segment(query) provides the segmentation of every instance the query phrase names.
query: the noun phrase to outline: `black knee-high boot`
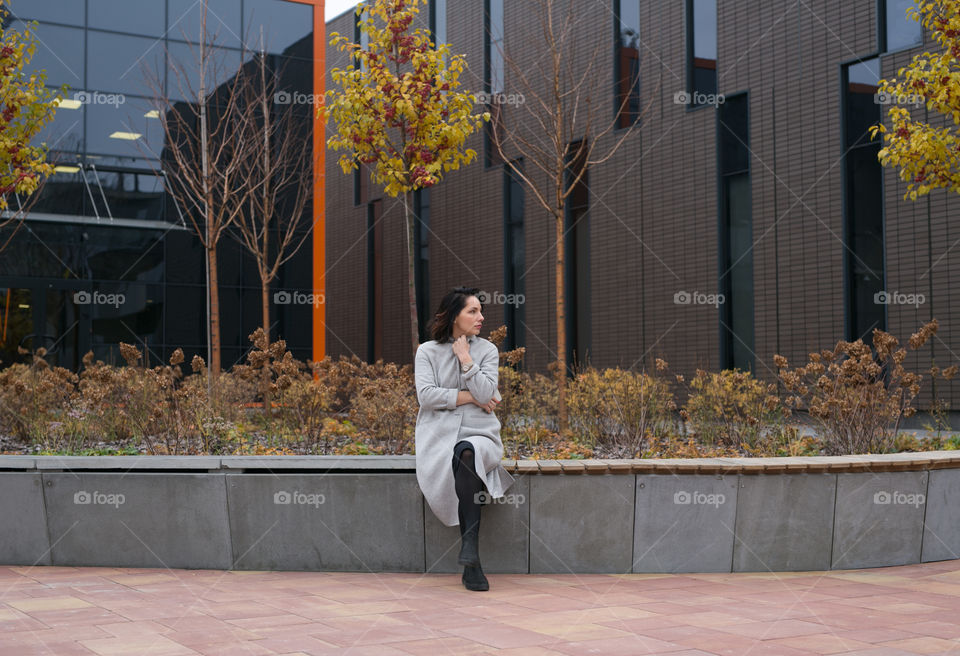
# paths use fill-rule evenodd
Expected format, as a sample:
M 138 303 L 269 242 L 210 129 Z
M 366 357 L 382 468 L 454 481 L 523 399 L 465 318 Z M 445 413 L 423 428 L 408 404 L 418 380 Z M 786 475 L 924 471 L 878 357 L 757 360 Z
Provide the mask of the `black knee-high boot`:
M 475 472 L 474 452 L 466 448 L 462 453 L 455 478 L 455 485 L 458 497 L 458 515 L 461 538 L 461 549 L 457 562 L 465 566 L 462 578 L 463 585 L 470 591 L 489 591 L 489 585 L 480 565 L 478 548 L 480 513 L 481 505 L 477 497 L 484 489 L 483 483 Z
M 478 496 L 483 489 L 483 483 L 476 474 L 474 452 L 466 448 L 462 453 L 455 479 L 455 487 L 458 498 L 458 516 L 461 534 L 461 548 L 458 558 L 458 564 L 469 566 L 479 566 L 478 544 L 479 534 L 480 512 L 481 507 Z

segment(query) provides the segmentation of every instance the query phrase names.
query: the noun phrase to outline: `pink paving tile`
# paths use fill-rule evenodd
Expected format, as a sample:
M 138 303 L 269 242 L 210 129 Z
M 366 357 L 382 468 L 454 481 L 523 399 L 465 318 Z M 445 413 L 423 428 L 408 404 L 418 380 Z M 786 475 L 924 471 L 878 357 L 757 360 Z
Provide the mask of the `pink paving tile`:
M 549 648 L 573 656 L 579 656 L 589 654 L 596 654 L 604 656 L 628 656 L 644 654 L 665 653 L 673 653 L 687 649 L 683 646 L 643 636 L 626 637 L 571 642 L 549 645 Z
M 955 640 L 947 640 L 930 636 L 922 637 L 917 637 L 887 642 L 876 646 L 890 647 L 908 650 L 920 654 L 941 654 L 955 652 L 960 648 L 960 643 Z
M 781 621 L 761 621 L 731 626 L 717 627 L 719 630 L 742 636 L 748 637 L 760 640 L 772 640 L 778 638 L 783 638 L 822 633 L 823 627 L 814 623 L 797 620 L 783 620 Z
M 80 641 L 81 645 L 102 656 L 119 656 L 129 654 L 149 654 L 153 656 L 191 656 L 199 653 L 195 651 L 168 639 L 162 635 L 155 634 L 136 638 L 132 637 L 101 639 Z
M 174 631 L 162 635 L 167 638 L 180 644 L 197 650 L 202 647 L 210 646 L 220 643 L 245 643 L 260 639 L 264 636 L 235 627 L 231 630 L 183 631 Z
M 241 643 L 223 643 L 195 648 L 195 650 L 204 656 L 274 656 L 276 653 L 262 646 L 255 642 L 243 642 Z
M 123 621 L 124 617 L 101 608 L 95 607 L 62 610 L 38 611 L 28 613 L 31 617 L 51 627 L 106 624 Z
M 23 607 L 0 602 L 0 654 L 136 653 L 141 640 L 154 637 L 170 654 L 197 653 L 206 656 L 283 653 L 326 654 L 506 653 L 521 654 L 617 653 L 621 646 L 642 640 L 663 642 L 655 653 L 773 654 L 832 653 L 845 641 L 860 654 L 935 653 L 960 634 L 960 560 L 945 563 L 834 573 L 659 575 L 502 575 L 491 577 L 492 590 L 480 596 L 463 590 L 456 575 L 277 572 L 224 572 L 208 570 L 132 570 L 108 568 L 0 568 L 0 598 Z M 558 638 L 566 625 L 579 630 L 580 640 Z
M 264 604 L 253 602 L 230 602 L 232 603 L 210 604 L 203 604 L 202 609 L 205 614 L 224 620 L 270 616 L 276 614 L 276 608 Z
M 956 638 L 960 637 L 960 625 L 939 621 L 919 621 L 910 623 L 899 623 L 892 628 L 916 634 L 947 639 Z
M 147 633 L 156 633 L 160 634 L 167 633 L 171 631 L 170 627 L 164 625 L 150 620 L 145 620 L 141 621 L 123 621 L 112 623 L 100 624 L 96 627 L 115 637 L 123 637 L 139 635 Z
M 309 656 L 408 656 L 408 652 L 404 652 L 393 646 L 389 645 L 371 645 L 367 646 L 359 646 L 346 648 L 338 647 L 314 650 L 309 652 Z
M 529 646 L 538 646 L 556 642 L 556 638 L 532 631 L 527 630 L 497 623 L 487 623 L 482 625 L 447 629 L 446 633 L 460 636 L 487 645 L 498 648 Z
M 440 637 L 428 639 L 407 641 L 395 643 L 393 647 L 407 654 L 412 654 L 416 656 L 434 656 L 438 654 L 455 654 L 460 655 L 485 654 L 494 653 L 490 646 L 457 637 Z M 497 655 L 506 653 L 510 650 L 496 650 Z M 531 647 L 530 650 L 541 649 L 538 647 Z
M 312 654 L 320 651 L 338 647 L 338 645 L 314 637 L 301 635 L 297 636 L 277 636 L 260 639 L 253 644 L 278 654 L 301 651 Z
M 846 638 L 842 638 L 834 634 L 824 633 L 820 634 L 812 634 L 795 637 L 783 638 L 771 641 L 772 644 L 811 651 L 818 654 L 830 654 L 843 653 L 854 650 L 872 648 L 873 644 Z
M 668 628 L 683 625 L 681 619 L 676 616 L 654 616 L 645 618 L 635 618 L 605 621 L 599 621 L 596 623 L 606 626 L 619 629 L 630 632 L 643 634 L 650 630 Z
M 15 647 L 8 647 L 0 639 L 0 654 L 12 656 L 89 656 L 96 653 L 75 642 L 40 643 L 16 645 Z
M 895 640 L 916 637 L 916 633 L 909 632 L 898 629 L 886 628 L 875 628 L 873 629 L 865 629 L 836 631 L 835 635 L 844 639 L 850 639 L 875 644 Z

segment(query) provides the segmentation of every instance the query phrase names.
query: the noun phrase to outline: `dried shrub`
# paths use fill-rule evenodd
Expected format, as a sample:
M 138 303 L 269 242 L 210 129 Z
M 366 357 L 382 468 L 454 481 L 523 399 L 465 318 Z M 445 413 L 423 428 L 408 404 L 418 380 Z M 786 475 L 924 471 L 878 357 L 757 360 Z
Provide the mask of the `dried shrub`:
M 662 437 L 667 434 L 673 423 L 673 413 L 676 408 L 671 389 L 667 382 L 656 376 L 617 368 L 599 371 L 591 366 L 577 374 L 569 386 L 567 399 L 570 425 L 589 446 L 603 445 L 618 457 L 638 457 L 647 446 L 648 439 Z
M 353 422 L 370 443 L 383 442 L 383 448 L 387 453 L 398 454 L 406 453 L 413 439 L 418 407 L 412 368 L 408 365 L 401 367 L 391 363 L 383 366 L 382 375 L 361 379 L 357 394 L 353 401 L 350 417 Z
M 806 409 L 819 428 L 824 451 L 828 454 L 882 453 L 891 450 L 902 419 L 913 415 L 916 409 L 910 404 L 919 392 L 922 376 L 907 371 L 903 365 L 908 351 L 889 333 L 876 329 L 873 333 L 873 350 L 861 340 L 853 342 L 839 341 L 834 349 L 810 354 L 807 365 L 791 369 L 783 356 L 776 355 L 774 359 L 785 387 L 792 394 L 785 400 L 790 407 Z M 938 330 L 937 320 L 932 320 L 909 338 L 910 350 L 918 349 Z
M 47 350 L 40 348 L 34 353 L 30 364 L 16 363 L 0 371 L 0 424 L 4 431 L 28 442 L 43 443 L 52 422 L 63 422 L 78 378 L 75 373 L 60 367 L 51 367 L 44 358 Z M 27 353 L 25 349 L 20 349 L 21 353 Z
M 789 409 L 783 407 L 776 393 L 776 385 L 764 383 L 754 378 L 751 373 L 733 369 L 713 374 L 699 369 L 690 383 L 691 390 L 681 415 L 698 439 L 706 444 L 728 446 L 746 452 L 753 451 L 764 438 L 782 436 L 786 427 L 786 418 L 790 413 Z

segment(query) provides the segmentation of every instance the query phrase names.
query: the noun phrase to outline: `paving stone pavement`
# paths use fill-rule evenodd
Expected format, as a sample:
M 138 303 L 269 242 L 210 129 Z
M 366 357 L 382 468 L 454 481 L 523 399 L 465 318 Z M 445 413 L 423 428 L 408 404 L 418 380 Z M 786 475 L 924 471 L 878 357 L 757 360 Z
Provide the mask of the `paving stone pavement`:
M 960 560 L 881 569 L 793 573 L 570 575 L 489 575 L 491 590 L 471 593 L 462 587 L 459 575 L 386 573 L 278 572 L 50 567 L 0 567 L 0 654 L 17 656 L 93 654 L 108 655 L 320 655 L 385 656 L 451 654 L 500 654 L 513 656 L 670 654 L 676 656 L 712 654 L 755 655 L 844 654 L 960 654 Z

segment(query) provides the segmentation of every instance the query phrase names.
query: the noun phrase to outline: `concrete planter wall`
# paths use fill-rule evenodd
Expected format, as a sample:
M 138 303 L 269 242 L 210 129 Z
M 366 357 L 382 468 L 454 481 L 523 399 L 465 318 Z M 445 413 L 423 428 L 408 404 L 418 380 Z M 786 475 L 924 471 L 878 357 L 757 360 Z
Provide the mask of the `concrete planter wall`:
M 520 573 L 695 572 L 826 570 L 897 565 L 960 558 L 960 452 L 841 457 L 669 460 L 504 461 L 517 481 L 505 497 L 483 508 L 481 524 L 481 556 L 486 571 Z M 60 457 L 0 456 L 0 564 L 236 569 L 445 572 L 458 571 L 459 529 L 441 525 L 426 505 L 416 482 L 414 456 L 212 457 Z

